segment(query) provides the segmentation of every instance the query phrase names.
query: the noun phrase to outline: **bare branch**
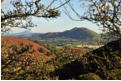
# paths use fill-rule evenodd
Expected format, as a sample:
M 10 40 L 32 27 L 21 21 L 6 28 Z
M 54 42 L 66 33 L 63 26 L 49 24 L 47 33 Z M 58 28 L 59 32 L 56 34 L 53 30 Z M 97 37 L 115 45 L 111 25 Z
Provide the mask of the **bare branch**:
M 14 8 L 11 10 L 6 12 L 3 10 L 2 9 L 1 15 L 1 19 L 2 23 L 1 24 L 2 28 L 8 28 L 4 26 L 8 26 L 19 27 L 23 26 L 25 29 L 27 26 L 31 27 L 34 26 L 30 24 L 29 26 L 28 24 L 24 26 L 22 25 L 20 25 L 24 22 L 20 23 L 21 22 L 17 23 L 16 24 L 16 20 L 17 22 L 21 20 L 26 21 L 27 18 L 32 16 L 40 18 L 55 18 L 61 15 L 60 14 L 60 13 L 57 9 L 63 6 L 69 2 L 71 0 L 67 0 L 67 1 L 52 9 L 51 7 L 54 3 L 54 2 L 58 0 L 54 0 L 51 2 L 50 3 L 46 8 L 42 3 L 41 5 L 41 0 L 30 1 L 28 2 L 25 0 L 24 4 L 22 0 L 18 0 L 11 2 Z
M 95 23 L 101 27 L 105 30 L 107 30 L 104 32 L 110 32 L 114 35 L 118 37 L 121 37 L 121 0 L 86 0 L 85 2 L 86 4 L 86 1 L 90 3 L 88 6 L 90 7 L 88 7 L 88 11 L 86 11 L 83 15 L 79 15 L 81 14 L 75 10 L 77 9 L 73 9 L 75 8 L 70 4 L 69 5 L 70 9 L 74 12 L 77 17 L 78 17 L 80 21 L 87 20 L 93 23 Z M 64 8 L 66 12 L 66 14 L 70 19 L 74 20 L 78 20 L 78 19 L 74 19 L 69 13 L 66 8 Z M 83 1 L 85 0 L 81 0 L 79 1 Z

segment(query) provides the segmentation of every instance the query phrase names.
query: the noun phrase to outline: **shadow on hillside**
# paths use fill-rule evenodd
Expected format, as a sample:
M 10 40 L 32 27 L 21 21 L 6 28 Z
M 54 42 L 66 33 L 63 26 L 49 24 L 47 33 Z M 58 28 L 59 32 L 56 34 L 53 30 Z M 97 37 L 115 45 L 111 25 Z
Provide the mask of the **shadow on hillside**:
M 82 63 L 76 60 L 77 61 L 74 61 L 68 64 L 64 65 L 62 69 L 59 69 L 57 70 L 53 73 L 51 73 L 55 76 L 59 76 L 59 79 L 62 80 L 66 79 L 75 78 L 77 79 L 78 77 L 77 76 L 86 72 L 83 70 L 83 66 Z
M 113 41 L 100 48 L 90 52 L 86 54 L 81 58 L 83 59 L 77 60 L 76 60 L 70 63 L 65 65 L 60 69 L 57 70 L 50 75 L 57 76 L 59 76 L 59 79 L 62 80 L 76 78 L 74 79 L 78 79 L 79 75 L 87 74 L 90 73 L 94 73 L 104 79 L 119 79 L 121 78 L 120 76 L 121 72 L 118 71 L 121 71 L 121 67 L 120 63 L 121 59 L 121 39 L 115 41 Z

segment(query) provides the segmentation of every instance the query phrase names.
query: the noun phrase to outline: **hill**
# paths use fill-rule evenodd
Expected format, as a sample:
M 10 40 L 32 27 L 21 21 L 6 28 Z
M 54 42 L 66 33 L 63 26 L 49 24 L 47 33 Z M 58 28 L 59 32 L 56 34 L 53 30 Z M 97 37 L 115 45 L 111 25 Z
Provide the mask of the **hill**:
M 17 33 L 13 33 L 7 32 L 9 33 L 3 32 L 0 34 L 3 36 L 13 36 L 13 37 L 15 36 L 19 36 L 27 34 L 31 34 L 33 32 L 28 31 L 25 31 Z
M 21 38 L 17 38 L 5 36 L 2 36 L 2 42 L 1 42 L 3 47 L 4 44 L 6 44 L 5 47 L 6 47 L 6 51 L 12 53 L 16 52 L 15 51 L 15 50 L 20 51 L 24 50 L 28 48 L 30 48 L 28 51 L 29 53 L 34 55 L 37 56 L 44 56 L 45 58 L 49 58 L 47 55 L 50 51 L 46 48 L 45 47 L 38 44 L 29 40 L 26 40 Z M 10 48 L 15 48 L 13 49 L 8 49 Z
M 61 43 L 66 44 L 64 43 L 69 44 L 76 44 L 74 43 L 78 44 L 82 43 L 83 44 L 95 44 L 99 43 L 99 42 L 103 44 L 103 42 L 101 42 L 102 38 L 101 40 L 100 34 L 97 33 L 89 29 L 83 27 L 81 28 L 75 27 L 75 28 L 61 32 L 52 32 L 43 34 L 41 33 L 35 33 L 21 34 L 12 35 L 15 37 L 22 37 L 26 39 L 32 40 L 36 40 L 38 41 L 42 40 L 43 42 L 41 43 L 48 43 L 48 42 L 55 45 L 55 44 L 57 45 L 59 44 L 60 46 L 60 43 L 63 44 Z
M 67 47 L 59 49 L 56 48 L 50 45 L 46 45 L 42 46 L 43 45 L 38 45 L 38 44 L 31 41 L 20 38 L 19 38 L 8 37 L 2 36 L 1 59 L 1 76 L 2 80 L 43 80 L 54 79 L 57 77 L 50 77 L 50 73 L 55 71 L 58 68 L 64 65 L 65 64 L 72 62 L 75 59 L 77 59 L 84 54 L 88 52 L 88 50 L 87 49 L 83 49 Z
M 80 40 L 84 40 L 82 41 L 89 40 L 96 40 L 94 39 L 100 36 L 95 32 L 86 28 L 78 28 L 77 27 L 73 28 L 73 29 L 62 32 L 51 33 L 47 33 L 41 36 L 40 37 L 44 39 L 49 38 L 70 38 Z
M 86 41 L 84 40 L 91 40 L 89 41 L 94 40 L 100 36 L 100 35 L 93 31 L 89 29 L 85 28 L 78 28 L 76 27 L 70 30 L 67 30 L 63 32 L 54 32 L 42 34 L 40 33 L 41 34 L 37 33 L 29 34 L 23 34 L 25 35 L 21 37 L 29 38 L 33 38 L 32 37 L 40 39 L 41 38 L 42 39 L 55 38 L 68 38 L 80 40 Z
M 78 60 L 76 60 L 68 64 L 65 64 L 62 68 L 55 71 L 54 74 L 57 76 L 59 76 L 59 79 L 73 79 L 71 78 L 85 80 L 85 79 L 88 80 L 93 80 L 93 79 L 97 80 L 101 79 L 108 80 L 120 80 L 121 78 L 121 49 L 120 51 L 121 47 L 121 39 L 117 39 L 119 40 L 113 41 L 98 49 L 92 51 L 88 53 L 83 55 L 83 57 Z
M 44 75 L 42 74 L 45 73 L 46 69 L 46 67 L 44 66 L 52 67 L 46 64 L 45 63 L 56 57 L 55 54 L 54 54 L 49 50 L 43 46 L 38 44 L 31 41 L 20 38 L 16 38 L 4 36 L 2 36 L 2 40 L 1 44 L 2 42 L 1 49 L 1 78 L 4 80 L 18 80 L 33 79 L 31 78 L 37 79 L 36 76 L 41 75 L 37 78 L 41 79 L 40 78 L 42 79 Z M 49 57 L 48 55 L 49 53 Z M 51 56 L 50 54 L 51 53 Z

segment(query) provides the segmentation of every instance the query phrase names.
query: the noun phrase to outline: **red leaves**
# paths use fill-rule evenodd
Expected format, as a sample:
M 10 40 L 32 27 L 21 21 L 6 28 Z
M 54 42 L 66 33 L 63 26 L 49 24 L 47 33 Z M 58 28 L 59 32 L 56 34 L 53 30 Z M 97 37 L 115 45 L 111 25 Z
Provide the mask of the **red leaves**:
M 28 40 L 25 40 L 21 38 L 16 38 L 4 36 L 5 37 L 1 37 L 4 38 L 2 40 L 2 44 L 5 42 L 9 43 L 7 44 L 9 45 L 5 47 L 11 47 L 9 46 L 16 45 L 17 46 L 17 50 L 21 50 L 20 51 L 24 48 L 26 48 L 27 45 L 32 45 L 32 48 L 28 51 L 31 53 L 35 55 L 35 56 L 39 56 L 42 55 L 46 56 L 46 53 L 50 51 L 49 50 L 42 46 L 41 46 L 38 44 Z M 38 50 L 40 48 L 41 48 L 46 52 L 43 53 Z M 12 49 L 8 50 L 11 51 L 11 50 Z M 13 52 L 15 51 L 13 50 L 12 50 Z

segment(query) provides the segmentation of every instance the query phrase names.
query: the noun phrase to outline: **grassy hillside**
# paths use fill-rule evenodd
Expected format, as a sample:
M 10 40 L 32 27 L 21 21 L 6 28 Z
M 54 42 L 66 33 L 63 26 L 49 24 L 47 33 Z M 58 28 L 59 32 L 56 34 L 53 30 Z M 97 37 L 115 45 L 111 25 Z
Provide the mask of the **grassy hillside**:
M 26 40 L 22 38 L 16 38 L 4 36 L 2 36 L 2 43 L 1 41 L 3 47 L 4 46 L 5 47 L 7 52 L 9 53 L 20 52 L 21 50 L 21 52 L 25 50 L 29 51 L 27 52 L 36 56 L 42 56 L 40 55 L 47 57 L 47 55 L 50 51 L 46 48 L 45 47 L 38 44 L 29 40 Z
M 121 39 L 117 40 L 118 41 L 113 41 L 98 49 L 91 51 L 88 49 L 75 48 L 68 46 L 62 48 L 58 48 L 48 44 L 44 45 L 35 43 L 31 41 L 22 39 L 20 37 L 19 39 L 11 37 L 2 37 L 2 46 L 1 51 L 2 49 L 1 58 L 1 76 L 2 80 L 53 80 L 64 79 L 62 80 L 69 79 L 76 79 L 83 80 L 81 79 L 88 80 L 98 80 L 103 79 L 110 80 L 108 79 L 120 80 L 121 78 L 121 50 L 120 52 L 121 46 Z M 39 48 L 39 52 L 38 50 Z
M 22 36 L 22 37 L 30 38 L 34 37 L 35 38 L 41 39 L 42 37 L 42 39 L 53 38 L 70 38 L 74 39 L 83 40 L 92 39 L 96 37 L 100 37 L 98 36 L 100 35 L 95 32 L 87 28 L 79 28 L 75 27 L 75 28 L 61 32 L 52 32 L 43 34 L 41 33 L 30 33 L 26 34 L 28 33 L 24 34 L 23 35 L 23 36 L 21 35 L 23 34 L 19 35 L 15 35 L 17 36 Z
M 100 35 L 95 32 L 86 28 L 73 28 L 73 29 L 62 32 L 52 33 L 47 33 L 42 36 L 39 36 L 44 39 L 51 38 L 70 38 L 80 40 L 91 40 L 89 41 L 96 39 L 94 38 L 100 37 L 98 36 Z
M 78 58 L 80 57 L 78 56 L 83 56 L 81 55 L 85 53 L 88 51 L 81 49 L 76 49 L 68 47 L 59 49 L 56 49 L 55 47 L 48 45 L 40 45 L 29 40 L 25 40 L 21 38 L 6 37 L 2 37 L 2 44 L 1 51 L 2 49 L 1 56 L 1 76 L 2 80 L 39 80 L 56 79 L 56 76 L 51 78 L 50 73 L 55 71 L 57 69 L 63 66 L 63 65 L 73 61 L 74 60 Z
M 113 80 L 111 79 L 120 80 L 121 78 L 121 49 L 120 51 L 121 47 L 121 39 L 120 39 L 116 41 L 113 41 L 104 46 L 100 48 L 90 52 L 82 56 L 84 57 L 80 58 L 82 59 L 76 60 L 68 64 L 65 64 L 62 68 L 55 71 L 54 74 L 57 76 L 59 76 L 59 79 L 72 79 L 72 78 L 76 79 L 80 79 L 84 80 L 83 79 L 89 80 L 98 79 L 96 80 L 101 79 L 105 79 L 109 80 L 109 79 Z
M 36 41 L 43 40 L 40 42 L 45 43 L 50 43 L 54 45 L 57 45 L 62 44 L 64 46 L 66 44 L 71 44 L 75 45 L 76 44 L 81 44 L 79 43 L 84 44 L 103 44 L 100 34 L 98 34 L 95 32 L 89 29 L 85 28 L 76 28 L 78 27 L 74 28 L 73 29 L 62 32 L 53 32 L 44 34 L 38 33 L 25 34 L 17 37 L 21 37 L 33 40 L 38 40 Z

